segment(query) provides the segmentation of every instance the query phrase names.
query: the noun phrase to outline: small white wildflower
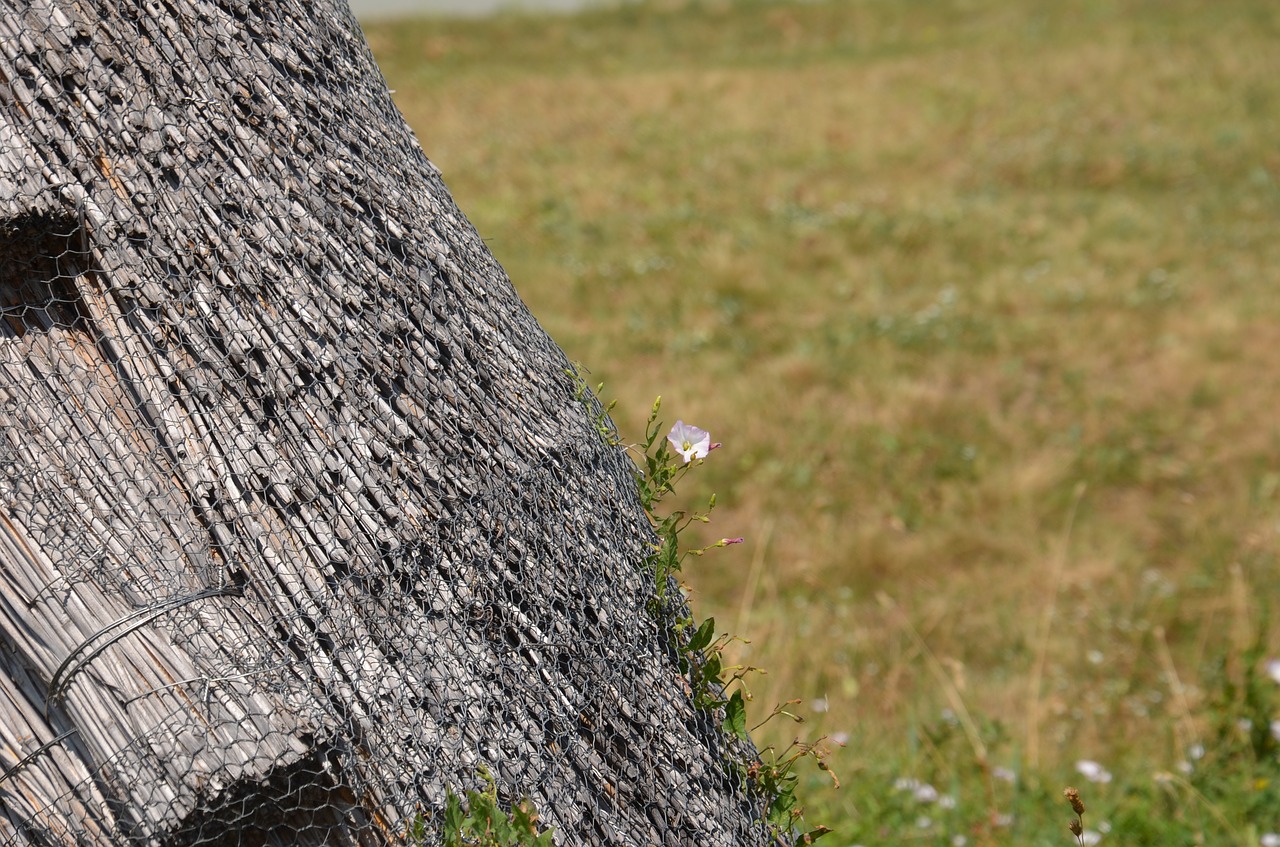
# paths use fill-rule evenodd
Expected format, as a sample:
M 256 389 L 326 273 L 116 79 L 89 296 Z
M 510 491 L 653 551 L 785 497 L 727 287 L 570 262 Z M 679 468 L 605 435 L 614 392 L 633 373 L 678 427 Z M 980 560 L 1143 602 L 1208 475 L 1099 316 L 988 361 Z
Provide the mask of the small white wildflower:
M 1205 754 L 1205 747 L 1201 744 L 1197 743 L 1190 746 L 1188 750 L 1188 758 L 1191 760 L 1200 760 Z
M 907 777 L 900 777 L 895 780 L 893 786 L 895 791 L 914 791 L 920 784 L 917 780 Z
M 917 818 L 916 823 L 917 828 L 922 829 L 927 829 L 932 827 L 933 823 L 932 819 L 927 816 L 921 816 Z
M 926 782 L 917 786 L 913 791 L 913 795 L 916 800 L 921 803 L 932 803 L 938 800 L 939 794 L 936 788 Z
M 829 703 L 827 697 L 821 697 L 813 699 L 811 706 L 812 710 L 817 713 L 824 713 L 828 711 L 829 707 Z
M 1177 769 L 1182 773 L 1188 775 L 1193 772 L 1194 768 L 1193 764 L 1188 761 L 1184 760 L 1177 763 Z
M 1269 832 L 1262 835 L 1259 840 L 1260 847 L 1280 847 L 1280 833 Z
M 1011 826 L 1014 821 L 1014 815 L 1007 813 L 1003 813 L 995 816 L 993 822 L 995 826 L 1003 828 Z
M 966 847 L 968 842 L 966 836 L 962 834 L 954 835 L 951 840 L 952 847 Z
M 1094 649 L 1087 652 L 1086 657 L 1090 664 L 1099 665 L 1105 660 L 1104 654 L 1098 650 Z
M 850 736 L 848 732 L 838 731 L 831 734 L 831 741 L 837 745 L 843 747 L 848 743 Z
M 1265 668 L 1266 672 L 1276 684 L 1280 684 L 1280 659 L 1270 659 L 1265 664 Z
M 1280 741 L 1280 719 L 1271 721 L 1270 726 L 1270 730 L 1271 734 L 1276 740 Z
M 992 772 L 992 776 L 996 779 L 1010 783 L 1016 782 L 1016 775 L 1014 771 L 1010 769 L 1002 767 L 995 767 Z
M 955 809 L 957 806 L 957 799 L 952 795 L 947 794 L 945 795 L 941 795 L 938 799 L 938 807 L 945 809 Z
M 1097 824 L 1098 831 L 1105 835 L 1111 832 L 1111 824 L 1107 821 L 1102 821 Z
M 695 426 L 684 423 L 681 419 L 677 421 L 666 438 L 686 464 L 696 458 L 705 458 L 713 448 L 710 439 L 710 433 Z
M 1248 718 L 1241 718 L 1236 723 L 1238 730 L 1244 733 L 1248 733 L 1252 730 L 1253 724 L 1252 720 Z
M 1078 772 L 1091 782 L 1100 783 L 1106 783 L 1112 781 L 1112 774 L 1108 771 L 1098 762 L 1091 760 L 1080 760 L 1076 762 L 1076 768 Z
M 1080 837 L 1080 842 L 1087 847 L 1091 847 L 1100 843 L 1103 837 L 1101 833 L 1093 830 L 1084 830 Z

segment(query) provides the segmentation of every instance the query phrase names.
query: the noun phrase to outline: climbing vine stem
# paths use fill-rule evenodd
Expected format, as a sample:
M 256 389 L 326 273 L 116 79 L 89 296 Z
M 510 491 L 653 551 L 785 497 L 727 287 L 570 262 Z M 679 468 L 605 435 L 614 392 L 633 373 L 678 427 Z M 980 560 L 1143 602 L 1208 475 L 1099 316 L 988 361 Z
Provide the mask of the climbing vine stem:
M 737 637 L 717 633 L 714 618 L 698 621 L 687 613 L 687 606 L 670 604 L 669 592 L 688 559 L 744 541 L 741 537 L 724 537 L 704 547 L 685 550 L 681 548 L 681 534 L 695 523 L 708 523 L 716 502 L 712 494 L 703 510 L 665 509 L 665 500 L 676 493 L 677 484 L 721 445 L 712 441 L 708 432 L 679 420 L 668 431 L 660 418 L 661 396 L 652 404 L 641 442 L 630 446 L 638 495 L 655 535 L 646 564 L 655 581 L 650 610 L 657 618 L 670 620 L 681 672 L 685 675 L 694 707 L 718 717 L 721 731 L 744 742 L 750 741 L 745 706 L 752 697 L 745 678 L 758 668 L 724 664 L 724 651 Z M 808 845 L 830 832 L 825 826 L 808 827 L 795 793 L 798 781 L 797 766 L 808 759 L 840 786 L 827 761 L 830 752 L 823 737 L 811 742 L 797 739 L 781 750 L 769 746 L 737 766 L 750 791 L 761 801 L 762 820 L 784 844 Z M 604 406 L 589 404 L 589 408 L 601 409 L 595 426 L 612 446 L 620 444 L 611 425 L 603 423 L 615 404 Z M 776 717 L 803 722 L 791 709 L 801 701 L 792 699 L 775 707 L 755 729 Z

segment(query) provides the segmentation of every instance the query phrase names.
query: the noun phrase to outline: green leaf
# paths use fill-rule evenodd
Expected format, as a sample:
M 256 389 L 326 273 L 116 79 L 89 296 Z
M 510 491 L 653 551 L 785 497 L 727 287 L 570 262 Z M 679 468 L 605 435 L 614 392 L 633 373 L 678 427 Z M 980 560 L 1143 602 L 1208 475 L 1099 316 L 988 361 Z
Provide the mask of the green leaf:
M 711 653 L 706 658 L 705 664 L 701 671 L 703 679 L 707 682 L 715 681 L 719 683 L 719 678 L 722 664 L 720 655 L 717 653 Z
M 444 815 L 444 847 L 462 847 L 463 843 L 461 837 L 464 819 L 460 799 L 452 791 L 448 791 L 446 798 L 446 805 Z
M 695 634 L 693 635 L 687 648 L 689 652 L 700 652 L 706 648 L 712 641 L 714 637 L 715 621 L 713 617 L 705 620 L 699 627 Z
M 824 826 L 819 826 L 806 833 L 802 834 L 796 842 L 796 845 L 809 845 L 833 831 L 829 828 Z
M 725 705 L 726 715 L 722 723 L 722 727 L 725 732 L 733 735 L 743 740 L 748 740 L 746 725 L 745 703 L 741 691 L 735 691 Z

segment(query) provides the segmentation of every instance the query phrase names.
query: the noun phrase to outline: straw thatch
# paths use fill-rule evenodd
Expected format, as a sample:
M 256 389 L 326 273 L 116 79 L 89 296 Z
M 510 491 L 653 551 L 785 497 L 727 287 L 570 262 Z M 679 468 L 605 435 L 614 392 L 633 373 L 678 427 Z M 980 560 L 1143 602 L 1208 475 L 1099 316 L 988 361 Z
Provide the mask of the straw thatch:
M 739 845 L 768 841 L 735 765 L 750 749 L 731 749 L 712 716 L 691 707 L 668 624 L 646 612 L 652 581 L 642 567 L 650 536 L 623 454 L 601 442 L 559 350 L 531 317 L 398 114 L 359 30 L 341 0 L 0 0 L 0 844 L 379 844 L 399 841 L 416 815 L 435 838 L 446 791 L 474 788 L 481 763 L 494 773 L 504 803 L 529 794 L 561 844 Z

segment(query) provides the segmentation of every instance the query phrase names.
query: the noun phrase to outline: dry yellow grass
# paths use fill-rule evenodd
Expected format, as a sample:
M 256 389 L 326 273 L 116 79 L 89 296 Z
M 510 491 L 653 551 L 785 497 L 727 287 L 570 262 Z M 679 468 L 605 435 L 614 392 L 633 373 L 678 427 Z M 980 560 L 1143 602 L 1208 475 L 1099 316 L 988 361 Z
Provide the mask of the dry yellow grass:
M 1278 409 L 1280 151 L 1279 7 L 1256 0 L 1033 4 L 1002 0 L 666 5 L 572 18 L 377 26 L 369 37 L 424 147 L 548 331 L 617 398 L 623 432 L 638 433 L 652 398 L 726 443 L 683 496 L 720 495 L 711 535 L 747 535 L 749 544 L 692 563 L 695 608 L 752 639 L 748 660 L 771 670 L 756 686 L 758 700 L 825 698 L 814 728 L 851 736 L 834 767 L 855 773 L 931 755 L 920 734 L 956 696 L 984 723 L 993 759 L 1054 773 L 1079 758 L 1109 759 L 1134 773 L 1172 767 L 1204 728 L 1208 699 L 1259 626 L 1278 653 L 1280 642 L 1262 607 L 1276 596 L 1280 485 Z M 761 738 L 788 740 L 791 727 L 770 726 Z

